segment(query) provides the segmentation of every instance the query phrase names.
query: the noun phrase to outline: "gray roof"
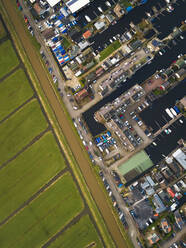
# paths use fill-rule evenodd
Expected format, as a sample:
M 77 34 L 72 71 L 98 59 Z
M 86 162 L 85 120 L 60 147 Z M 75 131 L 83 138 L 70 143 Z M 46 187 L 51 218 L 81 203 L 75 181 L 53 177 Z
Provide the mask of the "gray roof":
M 159 213 L 160 213 L 166 210 L 166 208 L 159 196 L 156 194 L 154 194 L 154 196 L 153 201 L 156 207 L 156 212 Z

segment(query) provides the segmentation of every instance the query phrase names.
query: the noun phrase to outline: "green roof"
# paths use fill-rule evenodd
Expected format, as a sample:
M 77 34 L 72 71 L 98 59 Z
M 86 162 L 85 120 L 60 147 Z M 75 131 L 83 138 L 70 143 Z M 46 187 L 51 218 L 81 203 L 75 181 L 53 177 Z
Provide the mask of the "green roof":
M 151 167 L 153 164 L 153 163 L 148 156 L 145 151 L 140 151 L 142 152 L 139 152 L 135 155 L 133 156 L 127 161 L 120 166 L 118 168 L 120 172 L 123 176 L 134 169 L 137 174 L 141 174 L 144 171 Z

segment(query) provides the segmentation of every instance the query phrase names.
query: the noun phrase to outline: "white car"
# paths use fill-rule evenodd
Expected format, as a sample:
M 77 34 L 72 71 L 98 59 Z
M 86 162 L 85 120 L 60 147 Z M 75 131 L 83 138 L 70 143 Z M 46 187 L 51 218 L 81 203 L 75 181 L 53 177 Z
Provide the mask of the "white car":
M 89 145 L 92 146 L 92 142 L 90 141 L 89 140 Z

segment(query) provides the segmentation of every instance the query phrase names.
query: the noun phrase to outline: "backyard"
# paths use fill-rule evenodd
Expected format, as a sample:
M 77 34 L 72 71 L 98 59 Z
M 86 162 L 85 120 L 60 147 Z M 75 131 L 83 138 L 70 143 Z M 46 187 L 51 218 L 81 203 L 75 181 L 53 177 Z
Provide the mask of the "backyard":
M 110 55 L 122 45 L 120 44 L 119 40 L 116 40 L 116 41 L 112 43 L 102 51 L 100 52 L 100 56 L 99 60 L 101 61 L 108 57 Z

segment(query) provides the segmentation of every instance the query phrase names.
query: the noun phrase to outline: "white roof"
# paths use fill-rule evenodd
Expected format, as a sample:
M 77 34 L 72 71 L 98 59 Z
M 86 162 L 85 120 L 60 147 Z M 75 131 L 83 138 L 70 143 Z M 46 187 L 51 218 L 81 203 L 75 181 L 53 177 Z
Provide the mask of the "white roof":
M 67 2 L 66 3 L 66 4 L 70 11 L 73 13 L 77 11 L 88 4 L 90 1 L 91 0 L 71 0 Z
M 95 26 L 97 30 L 99 30 L 105 26 L 105 24 L 102 20 L 101 22 L 97 22 L 93 25 Z
M 47 0 L 48 4 L 52 7 L 53 7 L 58 3 L 61 1 L 59 0 Z
M 174 158 L 178 161 L 183 168 L 186 169 L 186 156 L 182 150 L 180 149 L 177 150 L 177 151 L 172 154 Z

